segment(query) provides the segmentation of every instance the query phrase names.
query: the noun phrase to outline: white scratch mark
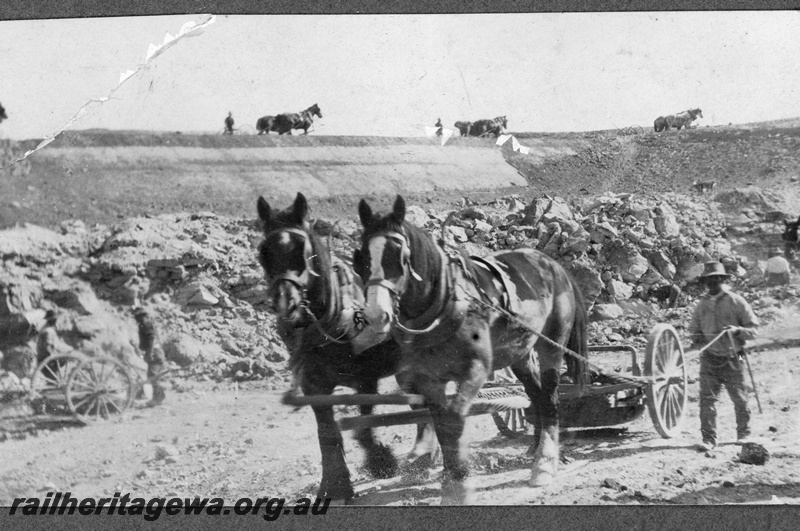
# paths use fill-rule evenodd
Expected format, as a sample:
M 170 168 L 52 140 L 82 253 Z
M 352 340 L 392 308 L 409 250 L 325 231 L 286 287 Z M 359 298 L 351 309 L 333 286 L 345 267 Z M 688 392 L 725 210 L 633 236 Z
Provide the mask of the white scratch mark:
M 202 23 L 198 24 L 193 21 L 188 21 L 182 26 L 178 35 L 174 37 L 168 33 L 165 36 L 163 44 L 159 46 L 149 44 L 145 62 L 140 64 L 133 70 L 128 69 L 120 75 L 119 82 L 117 86 L 111 90 L 107 96 L 90 99 L 62 126 L 53 133 L 47 136 L 33 149 L 28 151 L 21 157 L 10 162 L 5 168 L 23 160 L 53 142 L 58 135 L 78 122 L 88 111 L 91 105 L 97 103 L 101 104 L 109 100 L 122 84 L 135 74 L 148 67 L 153 60 L 184 37 L 194 37 L 200 35 L 204 28 L 214 23 L 216 19 L 216 15 L 207 15 Z

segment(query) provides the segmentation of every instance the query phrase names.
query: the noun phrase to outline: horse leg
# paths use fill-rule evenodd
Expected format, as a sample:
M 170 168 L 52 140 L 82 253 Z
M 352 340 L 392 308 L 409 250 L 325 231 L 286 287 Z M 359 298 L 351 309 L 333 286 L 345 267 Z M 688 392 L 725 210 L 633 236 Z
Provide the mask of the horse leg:
M 538 443 L 534 455 L 534 462 L 532 469 L 531 486 L 542 486 L 550 483 L 554 479 L 559 463 L 558 388 L 562 356 L 561 351 L 547 344 L 538 348 L 541 386 L 533 386 L 534 394 L 530 396 L 532 403 L 536 403 L 538 408 L 538 417 L 537 421 L 541 426 L 541 430 Z
M 383 479 L 389 478 L 395 476 L 398 470 L 398 463 L 391 449 L 377 441 L 374 435 L 373 430 L 369 428 L 357 430 L 355 437 L 366 452 L 366 466 L 369 472 L 374 478 Z M 378 388 L 378 383 L 376 379 L 371 381 L 362 383 L 358 390 L 360 393 L 377 394 Z M 372 413 L 374 406 L 370 405 L 359 406 L 361 415 L 369 415 Z
M 345 460 L 342 434 L 335 420 L 332 406 L 320 406 L 312 408 L 317 422 L 317 429 L 322 461 L 322 477 L 317 496 L 321 498 L 343 499 L 347 502 L 354 498 L 354 492 L 349 471 Z M 335 387 L 329 382 L 310 382 L 307 378 L 302 378 L 300 386 L 305 395 L 331 395 Z
M 487 365 L 483 360 L 473 359 L 468 362 L 469 366 L 458 386 L 458 391 L 454 399 L 448 404 L 445 395 L 446 382 L 442 381 L 424 380 L 420 386 L 421 390 L 428 400 L 436 434 L 441 445 L 444 469 L 442 481 L 442 505 L 461 505 L 473 503 L 474 487 L 468 483 L 469 469 L 467 459 L 467 451 L 463 435 L 466 417 L 471 403 L 488 377 Z
M 541 440 L 542 426 L 542 413 L 540 405 L 540 400 L 536 398 L 540 396 L 542 386 L 539 377 L 539 371 L 535 364 L 535 360 L 532 356 L 527 356 L 511 366 L 512 371 L 519 381 L 522 383 L 526 393 L 531 400 L 531 405 L 525 409 L 525 417 L 528 423 L 532 425 L 534 429 L 534 439 L 528 451 L 528 455 L 535 455 L 535 452 Z
M 408 454 L 407 459 L 407 464 L 413 466 L 414 469 L 423 468 L 429 468 L 435 466 L 440 450 L 432 423 L 417 424 L 417 433 L 414 445 Z M 410 394 L 418 394 L 419 392 L 416 385 L 413 380 L 413 375 L 408 372 L 400 372 L 395 378 L 403 391 Z M 411 405 L 412 409 L 422 409 L 426 407 L 425 405 Z

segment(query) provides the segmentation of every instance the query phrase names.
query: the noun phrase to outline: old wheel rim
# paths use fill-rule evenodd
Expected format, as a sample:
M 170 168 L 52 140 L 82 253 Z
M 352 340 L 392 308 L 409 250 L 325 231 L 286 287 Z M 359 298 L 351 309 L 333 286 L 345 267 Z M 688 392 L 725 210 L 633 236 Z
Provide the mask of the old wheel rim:
M 668 438 L 673 437 L 679 433 L 684 411 L 687 404 L 687 380 L 685 360 L 678 335 L 674 328 L 669 325 L 660 324 L 654 327 L 649 336 L 645 364 L 645 373 L 652 378 L 651 383 L 646 389 L 648 401 L 648 410 L 658 432 L 664 437 Z
M 90 423 L 108 419 L 123 412 L 129 406 L 133 399 L 133 380 L 124 366 L 117 361 L 110 358 L 95 358 L 85 360 L 72 371 L 67 382 L 67 400 L 70 410 L 77 419 L 85 423 Z

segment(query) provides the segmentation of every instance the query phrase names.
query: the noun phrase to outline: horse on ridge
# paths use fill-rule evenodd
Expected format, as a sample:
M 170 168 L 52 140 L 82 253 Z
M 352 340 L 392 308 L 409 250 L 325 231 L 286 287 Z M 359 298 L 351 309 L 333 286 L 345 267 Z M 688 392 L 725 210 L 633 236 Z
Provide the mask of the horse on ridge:
M 472 123 L 468 133 L 471 136 L 476 136 L 480 137 L 492 134 L 496 137 L 499 137 L 507 127 L 507 116 L 500 116 L 493 119 L 483 119 Z
M 304 134 L 308 134 L 308 130 L 313 123 L 313 115 L 322 118 L 322 113 L 317 103 L 298 113 L 285 113 L 275 116 L 273 130 L 279 133 L 279 135 L 287 134 L 291 135 L 292 129 L 304 129 Z
M 673 127 L 679 130 L 683 127 L 689 128 L 692 121 L 696 120 L 697 117 L 703 118 L 702 110 L 698 108 L 687 110 L 673 115 L 661 116 L 654 121 L 654 128 L 655 132 L 667 131 L 672 127 Z

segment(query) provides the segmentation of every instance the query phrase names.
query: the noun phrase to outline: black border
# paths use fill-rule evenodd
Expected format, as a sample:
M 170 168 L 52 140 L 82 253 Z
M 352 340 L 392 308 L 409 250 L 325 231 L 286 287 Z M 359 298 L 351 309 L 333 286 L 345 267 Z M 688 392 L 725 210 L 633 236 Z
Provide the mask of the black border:
M 0 20 L 153 15 L 195 14 L 204 13 L 227 14 L 437 14 L 559 12 L 655 11 L 726 10 L 791 10 L 800 8 L 800 1 L 782 0 L 702 0 L 605 0 L 601 1 L 581 0 L 442 0 L 431 2 L 420 0 L 139 0 L 132 2 L 116 2 L 105 0 L 1 0 L 0 5 Z
M 353 529 L 422 531 L 430 529 L 456 529 L 465 531 L 475 529 L 528 531 L 534 529 L 581 531 L 651 529 L 679 530 L 738 531 L 797 529 L 800 518 L 800 510 L 796 506 L 730 505 L 708 506 L 532 506 L 523 507 L 485 506 L 457 508 L 433 507 L 331 507 L 327 515 L 308 517 L 286 516 L 270 523 L 259 517 L 164 516 L 152 523 L 140 517 L 112 516 L 33 517 L 9 516 L 7 508 L 0 508 L 0 529 L 98 530 L 103 529 L 189 529 L 198 531 L 231 527 L 253 529 L 334 529 L 341 531 Z M 668 2 L 649 0 L 617 0 L 598 2 L 583 0 L 453 0 L 427 3 L 419 0 L 140 0 L 133 2 L 114 2 L 107 0 L 0 0 L 0 21 L 12 20 L 191 14 L 399 14 L 571 12 L 728 10 L 794 10 L 800 8 L 800 1 L 771 0 L 758 2 L 742 0 L 673 0 Z M 537 497 L 532 489 L 531 498 Z

